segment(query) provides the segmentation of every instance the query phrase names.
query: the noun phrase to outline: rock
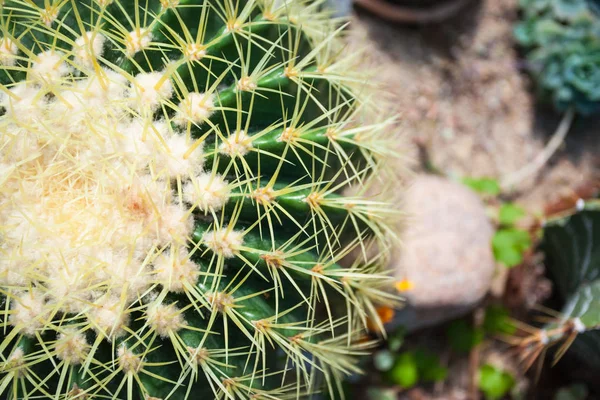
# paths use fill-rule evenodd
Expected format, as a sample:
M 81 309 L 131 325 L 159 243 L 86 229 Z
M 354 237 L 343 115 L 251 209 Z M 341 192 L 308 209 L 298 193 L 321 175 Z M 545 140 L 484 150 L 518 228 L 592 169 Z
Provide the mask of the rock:
M 400 280 L 405 279 L 412 283 L 412 289 L 406 292 L 407 307 L 398 312 L 394 324 L 404 325 L 409 331 L 437 324 L 457 317 L 473 309 L 489 290 L 495 270 L 495 262 L 491 247 L 491 241 L 494 229 L 488 217 L 483 203 L 475 193 L 462 185 L 436 176 L 416 176 L 405 194 L 405 204 L 404 211 L 407 215 L 406 227 L 401 234 L 402 244 L 394 253 L 392 264 L 396 277 Z

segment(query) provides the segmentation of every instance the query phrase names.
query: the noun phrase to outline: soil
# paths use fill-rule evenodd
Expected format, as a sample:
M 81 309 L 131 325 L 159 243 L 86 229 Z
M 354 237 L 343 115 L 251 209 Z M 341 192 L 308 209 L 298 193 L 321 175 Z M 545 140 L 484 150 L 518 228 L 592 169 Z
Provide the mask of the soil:
M 414 169 L 419 172 L 426 169 L 426 160 L 449 177 L 492 177 L 502 182 L 524 168 L 543 150 L 563 117 L 536 100 L 532 83 L 524 70 L 524 64 L 512 37 L 513 24 L 518 17 L 518 0 L 476 0 L 458 16 L 441 24 L 410 26 L 388 23 L 365 11 L 356 8 L 349 33 L 350 43 L 355 48 L 367 48 L 369 55 L 365 69 L 376 68 L 383 96 L 390 99 L 392 110 L 402 116 L 400 124 L 402 135 L 400 151 L 414 161 Z M 542 214 L 549 204 L 556 204 L 559 200 L 576 196 L 582 189 L 600 180 L 600 146 L 598 121 L 576 117 L 564 143 L 539 172 L 503 190 L 503 198 L 515 202 L 533 214 Z M 400 394 L 398 398 L 415 399 L 476 399 L 473 389 L 473 368 L 469 366 L 469 356 L 447 361 L 453 365 L 447 380 L 433 387 L 421 387 Z M 540 299 L 535 297 L 536 291 L 549 290 L 544 287 L 542 263 L 535 256 L 531 264 L 518 270 L 509 282 L 508 289 L 522 294 L 522 304 L 510 305 L 514 309 L 528 309 Z M 519 369 L 516 359 L 508 357 L 506 346 L 496 343 L 478 350 L 477 357 L 482 361 L 501 358 L 508 369 Z M 418 334 L 417 343 L 436 341 L 445 329 L 441 327 Z M 518 383 L 524 391 L 527 386 L 536 386 L 535 379 L 525 378 L 521 371 Z M 548 393 L 541 396 L 532 398 L 553 398 Z M 539 382 L 549 382 L 543 376 Z
M 442 24 L 417 26 L 393 25 L 357 8 L 351 25 L 350 38 L 354 46 L 369 49 L 370 66 L 376 66 L 378 79 L 384 92 L 394 104 L 394 111 L 401 114 L 402 133 L 409 145 L 403 149 L 414 161 L 419 159 L 417 142 L 425 147 L 434 165 L 451 177 L 493 177 L 501 181 L 530 163 L 543 149 L 562 118 L 550 109 L 539 105 L 533 94 L 532 84 L 524 69 L 512 36 L 512 26 L 518 15 L 517 0 L 476 0 L 457 17 Z M 541 212 L 547 203 L 569 195 L 577 188 L 600 176 L 600 141 L 596 139 L 598 122 L 577 117 L 563 146 L 537 176 L 520 181 L 509 195 L 514 200 L 532 212 Z

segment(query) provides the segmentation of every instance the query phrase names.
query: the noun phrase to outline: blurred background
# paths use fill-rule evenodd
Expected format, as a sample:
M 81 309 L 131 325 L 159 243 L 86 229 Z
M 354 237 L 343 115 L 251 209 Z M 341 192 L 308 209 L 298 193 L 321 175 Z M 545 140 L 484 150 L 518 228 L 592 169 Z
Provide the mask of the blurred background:
M 381 105 L 399 114 L 398 152 L 403 156 L 397 167 L 403 178 L 396 183 L 401 196 L 407 223 L 398 227 L 403 239 L 391 265 L 398 279 L 397 287 L 408 303 L 402 310 L 379 309 L 390 333 L 374 356 L 362 360 L 368 377 L 346 382 L 349 399 L 545 399 L 568 400 L 600 399 L 600 288 L 600 208 L 597 200 L 600 189 L 600 21 L 594 0 L 379 0 L 331 1 L 338 15 L 350 18 L 348 51 L 366 50 L 365 73 L 374 71 L 380 85 Z M 405 172 L 405 161 L 410 159 L 410 172 Z

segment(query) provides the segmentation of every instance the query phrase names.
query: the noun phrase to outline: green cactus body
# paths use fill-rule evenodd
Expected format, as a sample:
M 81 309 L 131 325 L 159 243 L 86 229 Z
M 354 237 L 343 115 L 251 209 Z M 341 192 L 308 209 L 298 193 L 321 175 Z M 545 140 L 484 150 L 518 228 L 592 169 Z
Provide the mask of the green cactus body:
M 524 47 L 531 72 L 536 81 L 542 99 L 550 100 L 560 112 L 572 107 L 580 113 L 586 115 L 598 112 L 600 108 L 600 19 L 596 0 L 519 0 L 524 19 L 515 26 L 515 36 L 520 45 Z
M 525 350 L 537 356 L 541 349 L 556 345 L 555 362 L 559 360 L 568 350 L 586 365 L 595 369 L 600 367 L 600 290 L 600 228 L 600 202 L 596 199 L 584 200 L 580 199 L 574 208 L 545 221 L 542 242 L 540 248 L 544 253 L 547 267 L 554 286 L 557 298 L 562 302 L 562 308 L 542 327 L 529 338 Z
M 344 53 L 337 22 L 330 20 L 318 1 L 148 0 L 27 0 L 1 2 L 0 73 L 0 289 L 2 310 L 0 395 L 4 398 L 113 398 L 117 399 L 254 398 L 300 398 L 322 391 L 337 392 L 343 376 L 359 372 L 355 359 L 373 344 L 363 338 L 367 324 L 381 326 L 375 307 L 398 301 L 383 270 L 392 236 L 387 224 L 393 210 L 370 194 L 372 178 L 381 178 L 384 160 L 390 155 L 390 120 L 378 120 L 378 107 L 370 99 L 362 74 L 352 70 L 358 55 Z M 358 254 L 350 264 L 339 264 L 351 251 Z

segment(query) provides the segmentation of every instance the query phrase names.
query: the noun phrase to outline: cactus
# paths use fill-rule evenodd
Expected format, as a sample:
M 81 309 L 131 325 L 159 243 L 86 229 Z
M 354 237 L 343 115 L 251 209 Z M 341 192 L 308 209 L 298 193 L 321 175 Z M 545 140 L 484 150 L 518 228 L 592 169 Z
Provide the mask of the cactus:
M 384 161 L 393 153 L 389 135 L 393 121 L 384 116 L 356 66 L 361 54 L 344 52 L 340 22 L 330 19 L 320 1 L 234 0 L 10 0 L 1 2 L 0 221 L 1 353 L 0 394 L 3 398 L 112 398 L 116 399 L 257 398 L 273 399 L 302 398 L 321 392 L 337 393 L 342 377 L 359 372 L 355 359 L 374 343 L 365 334 L 367 324 L 381 327 L 376 307 L 398 303 L 384 269 L 393 235 L 388 226 L 394 208 L 376 197 L 371 182 L 384 179 Z
M 533 363 L 539 354 L 543 354 L 548 347 L 557 346 L 554 360 L 558 360 L 568 349 L 585 364 L 596 369 L 600 367 L 600 302 L 600 202 L 596 200 L 585 201 L 580 198 L 576 209 L 567 211 L 566 215 L 560 215 L 549 220 L 545 223 L 541 245 L 556 292 L 556 297 L 563 303 L 561 311 L 548 311 L 552 317 L 542 328 L 528 329 L 529 333 L 520 344 L 523 350 L 523 357 L 527 364 Z
M 520 0 L 523 19 L 515 27 L 515 36 L 517 41 L 525 50 L 530 72 L 536 81 L 541 99 L 552 103 L 560 112 L 572 107 L 582 114 L 587 115 L 600 111 L 600 19 L 594 11 L 594 2 L 590 0 Z

